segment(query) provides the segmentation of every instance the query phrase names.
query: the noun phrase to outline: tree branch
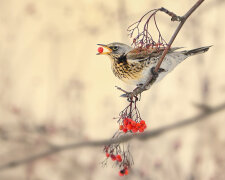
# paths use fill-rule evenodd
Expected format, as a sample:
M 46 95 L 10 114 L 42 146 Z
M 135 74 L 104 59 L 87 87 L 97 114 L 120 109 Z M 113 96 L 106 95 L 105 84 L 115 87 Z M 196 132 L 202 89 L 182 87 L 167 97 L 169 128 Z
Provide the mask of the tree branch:
M 157 73 L 161 65 L 161 64 L 169 50 L 177 35 L 186 21 L 189 17 L 201 4 L 205 0 L 198 0 L 191 9 L 189 9 L 187 13 L 181 17 L 169 11 L 164 8 L 160 8 L 160 10 L 164 12 L 170 16 L 172 17 L 171 21 L 180 21 L 180 22 L 177 28 L 171 38 L 167 46 L 163 52 L 162 57 L 161 55 L 160 59 L 155 68 L 155 72 Z M 136 87 L 138 88 L 134 89 L 132 93 L 131 93 L 127 95 L 131 98 L 134 96 L 136 96 L 144 91 L 149 89 L 150 85 L 151 85 L 154 83 L 153 78 L 154 77 L 153 74 L 151 74 L 147 82 L 142 85 L 141 87 Z
M 225 103 L 222 104 L 212 108 L 207 106 L 207 108 L 204 107 L 206 106 L 198 106 L 202 111 L 200 114 L 190 118 L 185 119 L 176 123 L 169 125 L 153 130 L 145 131 L 147 132 L 139 134 L 125 135 L 120 137 L 116 139 L 107 140 L 91 141 L 82 142 L 69 144 L 66 145 L 56 146 L 44 152 L 34 155 L 32 155 L 23 159 L 12 161 L 5 164 L 0 165 L 0 171 L 5 169 L 12 168 L 29 163 L 44 157 L 67 150 L 82 148 L 87 147 L 95 147 L 125 142 L 130 140 L 133 139 L 144 140 L 158 137 L 170 131 L 175 129 L 184 127 L 203 120 L 206 120 L 208 116 L 218 113 L 225 109 Z

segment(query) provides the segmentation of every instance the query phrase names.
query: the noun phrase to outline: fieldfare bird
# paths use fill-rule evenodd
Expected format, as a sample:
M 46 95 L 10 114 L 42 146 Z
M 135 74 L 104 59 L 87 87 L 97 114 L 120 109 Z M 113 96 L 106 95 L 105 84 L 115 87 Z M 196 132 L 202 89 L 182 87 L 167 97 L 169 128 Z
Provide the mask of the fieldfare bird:
M 164 47 L 159 48 L 155 47 L 143 48 L 133 48 L 127 45 L 122 43 L 115 42 L 106 45 L 102 44 L 97 44 L 100 46 L 108 50 L 103 52 L 102 48 L 97 55 L 106 55 L 110 58 L 111 62 L 111 67 L 114 74 L 118 78 L 128 84 L 139 86 L 143 85 L 148 79 L 151 73 L 154 72 L 153 69 L 157 64 L 164 49 Z M 158 76 L 155 82 L 158 82 L 170 72 L 180 63 L 188 57 L 194 55 L 206 52 L 212 46 L 206 46 L 198 48 L 192 50 L 176 51 L 181 47 L 170 48 L 162 63 L 158 72 Z

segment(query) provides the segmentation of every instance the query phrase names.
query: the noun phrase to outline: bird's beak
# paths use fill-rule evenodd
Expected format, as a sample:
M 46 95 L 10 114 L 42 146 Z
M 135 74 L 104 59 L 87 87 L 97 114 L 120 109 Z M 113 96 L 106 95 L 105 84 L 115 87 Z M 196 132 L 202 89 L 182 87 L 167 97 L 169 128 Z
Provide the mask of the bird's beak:
M 97 45 L 102 47 L 108 50 L 109 51 L 104 52 L 104 51 L 100 53 L 95 54 L 97 55 L 106 55 L 112 52 L 112 48 L 111 50 L 107 45 L 101 44 L 97 44 Z

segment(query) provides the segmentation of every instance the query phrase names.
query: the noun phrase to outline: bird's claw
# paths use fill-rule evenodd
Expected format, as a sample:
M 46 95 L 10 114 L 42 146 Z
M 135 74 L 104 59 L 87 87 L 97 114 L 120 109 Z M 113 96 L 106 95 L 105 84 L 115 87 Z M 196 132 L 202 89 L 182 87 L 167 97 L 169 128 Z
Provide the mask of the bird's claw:
M 121 95 L 119 96 L 121 97 L 123 97 L 126 98 L 130 96 L 126 93 Z
M 152 74 L 154 79 L 156 80 L 158 77 L 158 72 L 155 71 L 155 67 L 153 67 L 151 68 L 151 72 Z
M 138 98 L 133 92 L 129 92 L 124 94 L 123 94 L 119 97 L 123 97 L 128 99 L 126 100 L 129 102 L 134 102 L 138 100 Z

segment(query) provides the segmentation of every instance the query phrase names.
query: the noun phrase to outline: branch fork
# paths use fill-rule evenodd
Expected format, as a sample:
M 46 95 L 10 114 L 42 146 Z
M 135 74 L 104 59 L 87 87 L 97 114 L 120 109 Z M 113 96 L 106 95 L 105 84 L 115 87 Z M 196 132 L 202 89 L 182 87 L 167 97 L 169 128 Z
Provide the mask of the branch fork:
M 150 74 L 148 81 L 141 86 L 136 87 L 132 92 L 128 92 L 118 87 L 116 88 L 126 93 L 122 95 L 122 97 L 126 97 L 129 99 L 133 99 L 131 98 L 136 97 L 144 91 L 149 89 L 154 82 L 155 82 L 154 77 L 154 73 L 156 73 L 158 73 L 158 71 L 164 59 L 170 48 L 176 37 L 183 25 L 189 17 L 204 1 L 205 0 L 198 0 L 189 10 L 186 14 L 182 16 L 178 16 L 174 13 L 162 7 L 155 11 L 161 11 L 165 13 L 170 16 L 171 16 L 171 21 L 176 21 L 180 22 L 174 33 L 171 38 L 169 42 L 165 48 L 162 55 L 161 55 L 160 59 L 157 64 L 154 70 L 154 71 L 155 72 Z M 147 23 L 149 22 L 149 18 L 147 21 L 148 21 Z M 146 14 L 148 14 L 147 12 Z

